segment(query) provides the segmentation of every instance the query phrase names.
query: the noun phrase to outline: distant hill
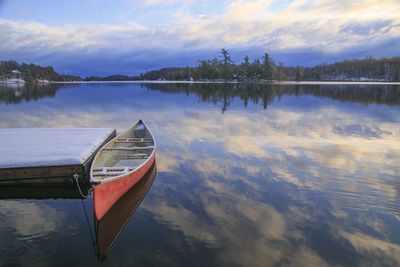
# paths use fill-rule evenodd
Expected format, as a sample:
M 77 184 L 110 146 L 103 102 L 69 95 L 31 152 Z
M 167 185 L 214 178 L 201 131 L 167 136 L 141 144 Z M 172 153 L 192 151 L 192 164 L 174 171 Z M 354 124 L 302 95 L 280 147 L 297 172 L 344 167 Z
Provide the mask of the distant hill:
M 90 76 L 83 79 L 85 81 L 132 81 L 139 80 L 139 77 L 137 76 L 118 75 L 112 75 L 110 76 L 103 77 L 99 76 Z

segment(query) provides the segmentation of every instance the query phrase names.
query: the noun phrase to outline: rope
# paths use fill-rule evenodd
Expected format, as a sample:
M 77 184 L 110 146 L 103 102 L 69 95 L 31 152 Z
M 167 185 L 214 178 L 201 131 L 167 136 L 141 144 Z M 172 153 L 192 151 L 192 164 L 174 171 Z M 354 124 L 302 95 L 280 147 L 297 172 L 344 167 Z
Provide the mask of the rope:
M 96 255 L 97 255 L 96 247 L 96 243 L 93 237 L 92 229 L 91 228 L 87 213 L 85 206 L 85 205 L 82 199 L 81 200 L 81 201 L 84 211 L 87 224 L 89 229 L 91 241 L 92 242 L 92 246 Z
M 90 192 L 90 189 L 87 195 L 83 194 L 83 193 L 80 187 L 78 180 L 80 176 L 79 174 L 74 174 L 73 177 L 74 178 L 78 189 L 80 193 L 83 198 L 87 198 Z
M 80 176 L 81 175 L 75 174 L 73 176 L 74 180 L 75 179 L 77 187 L 80 193 L 83 198 L 81 201 L 83 207 L 88 228 L 89 228 L 90 236 L 92 244 L 92 246 L 96 255 L 97 255 L 96 247 L 96 243 L 93 236 L 92 230 L 88 217 L 85 205 L 83 199 L 84 199 L 88 196 L 92 189 L 92 188 L 89 190 L 87 195 L 83 194 L 83 193 L 80 187 L 78 180 Z

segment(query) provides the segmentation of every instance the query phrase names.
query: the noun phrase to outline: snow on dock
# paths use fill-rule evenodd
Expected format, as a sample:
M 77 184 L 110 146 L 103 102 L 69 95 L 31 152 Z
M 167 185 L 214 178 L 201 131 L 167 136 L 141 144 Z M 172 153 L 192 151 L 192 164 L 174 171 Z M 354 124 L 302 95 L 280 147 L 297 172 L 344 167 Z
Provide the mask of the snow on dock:
M 38 178 L 42 179 L 56 177 L 70 177 L 74 174 L 84 175 L 88 170 L 91 160 L 100 147 L 116 135 L 115 129 L 93 128 L 19 128 L 17 129 L 0 129 L 0 182 L 14 180 Z
M 19 129 L 0 129 L 0 168 L 30 167 L 83 164 L 109 136 L 113 133 L 113 129 L 74 128 L 69 129 L 57 128 L 35 128 L 33 129 L 21 128 Z

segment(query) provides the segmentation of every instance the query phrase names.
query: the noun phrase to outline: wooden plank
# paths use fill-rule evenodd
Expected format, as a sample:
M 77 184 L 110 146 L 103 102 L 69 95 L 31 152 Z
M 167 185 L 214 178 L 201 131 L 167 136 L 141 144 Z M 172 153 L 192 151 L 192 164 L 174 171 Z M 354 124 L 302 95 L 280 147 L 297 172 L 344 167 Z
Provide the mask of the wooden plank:
M 0 169 L 0 181 L 14 180 L 19 179 L 34 179 L 50 177 L 61 177 L 72 176 L 76 174 L 82 175 L 82 165 L 66 165 L 64 166 L 52 166 L 40 167 L 18 168 Z
M 115 148 L 106 148 L 102 150 L 104 151 L 114 151 L 112 150 L 126 151 L 143 150 L 150 150 L 154 149 L 154 146 L 148 146 L 146 147 L 131 147 L 123 148 L 125 147 Z
M 136 168 L 128 167 L 99 167 L 95 169 L 94 168 L 93 172 L 99 172 L 116 171 L 130 171 L 135 169 Z
M 118 176 L 126 173 L 128 172 L 111 172 L 107 173 L 94 173 L 93 176 L 95 177 L 99 176 L 97 177 L 110 176 Z
M 132 138 L 118 138 L 117 141 L 153 141 L 153 138 L 134 138 L 130 137 Z
M 150 143 L 154 141 L 150 140 L 148 141 L 116 141 L 113 143 L 129 143 L 127 144 L 132 143 L 134 144 L 139 143 Z
M 148 155 L 136 156 L 136 155 L 134 156 L 130 156 L 120 157 L 116 157 L 120 160 L 127 160 L 142 159 L 146 159 L 150 156 Z

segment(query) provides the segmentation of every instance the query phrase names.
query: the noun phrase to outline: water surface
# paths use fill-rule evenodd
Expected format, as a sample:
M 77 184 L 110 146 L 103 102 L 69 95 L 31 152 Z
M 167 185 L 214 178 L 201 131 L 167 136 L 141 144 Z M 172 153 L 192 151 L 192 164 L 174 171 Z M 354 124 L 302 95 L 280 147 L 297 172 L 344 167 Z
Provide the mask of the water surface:
M 144 119 L 153 132 L 157 141 L 157 175 L 147 195 L 102 264 L 108 266 L 391 266 L 400 265 L 400 86 L 315 85 L 301 86 L 284 85 L 202 84 L 134 84 L 97 84 L 51 85 L 46 87 L 0 88 L 0 127 L 110 127 L 122 130 L 139 118 Z M 0 190 L 4 199 L 0 201 L 0 265 L 15 266 L 98 266 L 81 201 L 72 199 L 45 199 L 12 199 Z M 89 211 L 89 222 L 93 228 L 90 197 L 83 202 Z

